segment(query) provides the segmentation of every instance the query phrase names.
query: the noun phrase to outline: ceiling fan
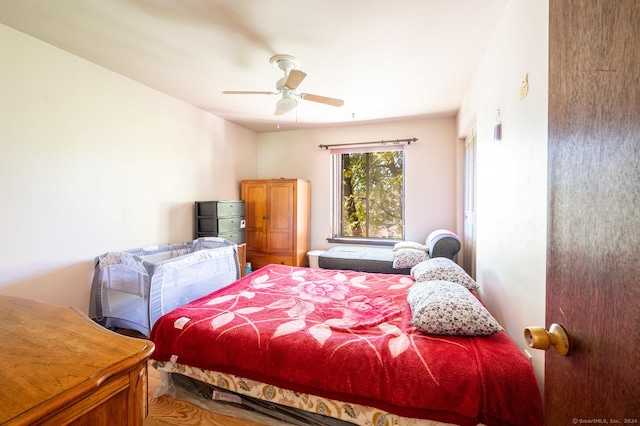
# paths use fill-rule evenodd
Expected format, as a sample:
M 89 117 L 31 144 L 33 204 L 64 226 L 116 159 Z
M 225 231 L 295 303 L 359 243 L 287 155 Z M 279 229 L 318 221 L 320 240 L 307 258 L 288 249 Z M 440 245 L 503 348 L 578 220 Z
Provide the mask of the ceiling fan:
M 254 94 L 281 95 L 281 98 L 277 101 L 274 115 L 282 115 L 294 111 L 297 107 L 298 103 L 297 98 L 338 107 L 343 106 L 344 100 L 311 94 L 303 93 L 297 94 L 295 90 L 306 76 L 306 73 L 298 70 L 299 62 L 295 57 L 288 55 L 276 55 L 270 58 L 270 62 L 277 68 L 281 69 L 284 73 L 284 77 L 280 79 L 276 82 L 276 91 L 223 91 L 224 94 Z

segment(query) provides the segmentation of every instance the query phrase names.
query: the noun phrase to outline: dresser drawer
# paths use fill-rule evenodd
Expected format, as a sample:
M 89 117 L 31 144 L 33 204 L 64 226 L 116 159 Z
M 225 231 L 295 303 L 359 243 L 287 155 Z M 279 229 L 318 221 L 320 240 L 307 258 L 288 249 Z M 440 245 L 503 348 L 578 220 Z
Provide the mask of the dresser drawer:
M 265 255 L 250 253 L 248 250 L 246 255 L 247 259 L 247 262 L 250 262 L 253 270 L 263 267 L 269 264 L 282 264 L 291 266 L 295 266 L 295 259 L 293 256 L 279 255 Z
M 203 201 L 199 202 L 196 202 L 196 216 L 206 216 L 227 217 L 244 216 L 245 214 L 244 201 Z
M 245 228 L 245 219 L 241 217 L 222 218 L 206 217 L 197 217 L 198 225 L 198 233 L 210 233 L 217 234 L 222 233 L 237 232 Z
M 240 230 L 236 230 L 228 232 L 221 232 L 217 234 L 218 237 L 223 238 L 227 240 L 236 244 L 241 244 L 246 242 L 246 237 L 244 228 Z

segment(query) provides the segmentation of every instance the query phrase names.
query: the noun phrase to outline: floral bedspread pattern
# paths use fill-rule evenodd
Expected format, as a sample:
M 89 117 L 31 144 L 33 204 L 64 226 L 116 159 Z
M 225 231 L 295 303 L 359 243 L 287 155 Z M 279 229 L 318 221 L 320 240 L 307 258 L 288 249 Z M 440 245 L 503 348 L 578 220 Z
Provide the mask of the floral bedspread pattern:
M 347 402 L 376 407 L 402 416 L 428 419 L 459 424 L 541 424 L 540 394 L 530 364 L 503 332 L 483 337 L 436 336 L 424 334 L 410 325 L 411 312 L 406 300 L 406 290 L 415 283 L 410 276 L 301 268 L 281 265 L 269 265 L 228 286 L 165 315 L 155 325 L 151 335 L 156 347 L 152 358 L 235 375 L 296 391 Z

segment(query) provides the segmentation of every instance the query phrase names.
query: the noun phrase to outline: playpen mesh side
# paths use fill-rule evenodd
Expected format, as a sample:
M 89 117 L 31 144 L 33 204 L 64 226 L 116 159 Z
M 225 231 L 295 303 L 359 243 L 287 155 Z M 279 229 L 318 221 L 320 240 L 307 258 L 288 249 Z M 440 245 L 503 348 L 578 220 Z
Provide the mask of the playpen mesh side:
M 221 238 L 211 237 L 203 237 L 188 243 L 171 244 L 122 252 L 110 252 L 96 258 L 95 270 L 91 294 L 89 316 L 97 322 L 108 328 L 130 328 L 149 336 L 152 327 L 159 317 L 176 308 L 234 282 L 240 275 L 237 253 L 237 245 Z

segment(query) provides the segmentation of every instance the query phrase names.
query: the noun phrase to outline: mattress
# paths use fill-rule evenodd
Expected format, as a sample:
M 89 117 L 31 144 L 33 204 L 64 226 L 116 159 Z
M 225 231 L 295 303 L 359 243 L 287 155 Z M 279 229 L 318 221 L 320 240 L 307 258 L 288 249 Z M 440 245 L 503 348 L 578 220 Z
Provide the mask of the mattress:
M 463 425 L 541 424 L 542 414 L 540 395 L 531 364 L 503 331 L 483 337 L 427 335 L 410 325 L 411 313 L 406 298 L 407 289 L 415 283 L 410 276 L 395 274 L 376 274 L 351 271 L 313 269 L 280 265 L 268 265 L 226 287 L 168 313 L 158 320 L 150 334 L 156 348 L 151 358 L 173 371 L 199 373 L 218 383 L 218 374 L 224 374 L 230 387 L 253 388 L 239 383 L 247 380 L 302 394 L 312 395 L 327 401 L 338 401 L 346 407 L 372 407 L 371 413 L 387 413 L 399 419 L 409 419 L 417 425 L 416 419 Z M 354 409 L 339 408 L 341 413 L 360 412 Z M 239 377 L 240 382 L 232 382 L 229 375 Z M 368 424 L 382 424 L 369 417 Z M 263 393 L 269 388 L 257 386 Z M 298 407 L 315 410 L 316 404 L 311 407 Z
M 335 246 L 321 254 L 318 259 L 318 267 L 325 269 L 330 269 L 349 270 L 374 273 L 401 274 L 407 275 L 410 274 L 410 268 L 397 269 L 393 267 L 394 253 L 391 248 L 368 247 L 352 246 Z

